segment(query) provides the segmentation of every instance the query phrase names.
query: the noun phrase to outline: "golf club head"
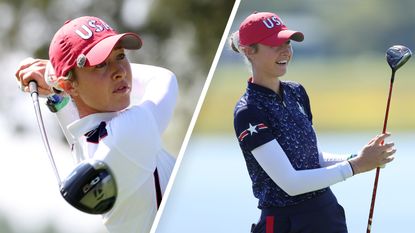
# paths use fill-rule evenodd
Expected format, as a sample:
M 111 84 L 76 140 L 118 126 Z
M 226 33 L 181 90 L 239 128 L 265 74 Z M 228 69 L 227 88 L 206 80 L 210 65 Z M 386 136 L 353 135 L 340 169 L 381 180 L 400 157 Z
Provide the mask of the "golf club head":
M 60 187 L 60 191 L 64 199 L 75 208 L 86 213 L 93 214 L 103 214 L 109 211 L 114 206 L 117 196 L 117 189 L 115 179 L 109 168 L 104 162 L 95 160 L 86 160 L 81 162 L 62 183 Z
M 405 46 L 401 45 L 395 45 L 391 47 L 386 51 L 386 58 L 389 65 L 393 71 L 396 71 L 408 61 L 412 54 L 411 50 Z

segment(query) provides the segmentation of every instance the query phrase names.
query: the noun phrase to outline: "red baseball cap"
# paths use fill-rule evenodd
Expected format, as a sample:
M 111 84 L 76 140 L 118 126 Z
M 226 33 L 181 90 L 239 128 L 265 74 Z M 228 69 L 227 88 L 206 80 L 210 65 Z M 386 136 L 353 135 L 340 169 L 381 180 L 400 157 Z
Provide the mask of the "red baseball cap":
M 75 19 L 66 21 L 64 25 L 57 31 L 52 40 L 49 50 L 49 57 L 57 77 L 67 76 L 69 71 L 75 67 L 94 66 L 103 62 L 109 55 L 116 44 L 120 43 L 121 47 L 128 49 L 140 49 L 142 45 L 142 40 L 137 34 L 128 32 L 128 33 L 119 34 L 101 19 L 91 16 L 84 16 Z
M 241 24 L 239 30 L 239 41 L 240 45 L 247 46 L 259 43 L 264 45 L 273 46 L 277 46 L 281 45 L 290 39 L 296 41 L 300 42 L 304 40 L 304 36 L 301 32 L 289 30 L 283 23 L 279 16 L 274 13 L 266 12 L 255 12 L 247 17 Z

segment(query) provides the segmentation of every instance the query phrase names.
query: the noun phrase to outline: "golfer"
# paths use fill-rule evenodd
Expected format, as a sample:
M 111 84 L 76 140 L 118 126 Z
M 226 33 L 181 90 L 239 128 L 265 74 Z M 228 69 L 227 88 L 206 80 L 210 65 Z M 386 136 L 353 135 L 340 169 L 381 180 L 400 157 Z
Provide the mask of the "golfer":
M 47 97 L 47 104 L 52 112 L 56 112 L 60 123 L 77 162 L 89 158 L 102 161 L 109 166 L 115 177 L 118 190 L 117 200 L 113 208 L 103 216 L 104 223 L 110 233 L 120 233 L 149 232 L 174 164 L 174 158 L 162 149 L 161 135 L 166 128 L 173 113 L 177 95 L 177 84 L 174 74 L 167 70 L 159 67 L 133 64 L 132 68 L 125 54 L 124 49 L 139 49 L 143 45 L 140 37 L 133 33 L 119 34 L 101 19 L 89 16 L 85 16 L 68 21 L 57 31 L 50 44 L 49 55 L 51 66 L 47 65 L 48 61 L 39 59 L 27 59 L 22 62 L 16 73 L 16 77 L 24 91 L 28 91 L 28 81 L 37 80 L 40 93 Z
M 305 38 L 301 32 L 289 30 L 277 14 L 267 12 L 258 12 L 250 15 L 241 23 L 239 30 L 232 34 L 230 39 L 233 50 L 243 55 L 251 66 L 252 74 L 248 81 L 246 91 L 236 105 L 234 113 L 234 127 L 239 144 L 245 159 L 251 181 L 254 195 L 259 201 L 258 207 L 261 211 L 260 221 L 252 226 L 252 232 L 281 233 L 343 233 L 347 232 L 344 209 L 338 203 L 329 186 L 357 174 L 368 171 L 392 161 L 395 151 L 393 143 L 382 143 L 390 134 L 384 134 L 374 137 L 357 155 L 339 156 L 321 152 L 315 132 L 312 125 L 312 115 L 308 96 L 304 88 L 299 83 L 279 80 L 285 74 L 293 53 L 290 41 L 301 41 Z

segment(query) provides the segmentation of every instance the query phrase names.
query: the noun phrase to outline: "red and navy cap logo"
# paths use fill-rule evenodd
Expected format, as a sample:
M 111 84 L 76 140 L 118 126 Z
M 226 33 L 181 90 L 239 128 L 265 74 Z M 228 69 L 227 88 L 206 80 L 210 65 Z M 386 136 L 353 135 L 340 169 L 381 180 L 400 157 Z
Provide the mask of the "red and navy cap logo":
M 251 136 L 255 133 L 258 133 L 258 131 L 269 128 L 263 123 L 261 123 L 254 125 L 253 126 L 250 122 L 249 125 L 250 126 L 246 129 L 242 131 L 238 137 L 239 141 L 242 142 L 246 136 Z

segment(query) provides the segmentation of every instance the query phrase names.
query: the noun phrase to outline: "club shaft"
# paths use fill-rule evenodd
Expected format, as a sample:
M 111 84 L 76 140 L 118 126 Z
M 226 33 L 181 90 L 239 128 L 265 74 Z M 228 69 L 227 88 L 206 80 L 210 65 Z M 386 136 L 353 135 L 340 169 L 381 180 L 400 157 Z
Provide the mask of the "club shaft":
M 36 115 L 38 125 L 41 135 L 43 143 L 49 158 L 49 160 L 51 164 L 56 178 L 60 187 L 61 183 L 61 180 L 53 157 L 52 154 L 47 136 L 42 116 L 39 103 L 38 97 L 37 84 L 34 80 L 29 83 L 29 87 L 34 107 Z
M 369 216 L 368 218 L 367 231 L 365 232 L 370 233 L 371 231 L 372 223 L 376 198 L 377 192 L 378 183 L 380 174 L 380 167 L 376 168 L 376 172 L 374 184 L 372 193 L 372 197 L 371 202 Z M 389 114 L 390 105 L 392 94 L 394 80 L 395 74 L 395 70 L 393 70 L 392 73 L 390 84 L 388 97 L 387 104 L 384 121 L 382 133 L 386 133 Z M 385 143 L 382 140 L 381 144 Z
M 393 82 L 395 74 L 395 72 L 392 72 L 392 76 L 390 84 L 388 97 L 386 110 L 385 115 L 383 127 L 382 133 L 386 133 L 388 120 L 389 114 L 390 105 L 391 101 L 393 86 Z

